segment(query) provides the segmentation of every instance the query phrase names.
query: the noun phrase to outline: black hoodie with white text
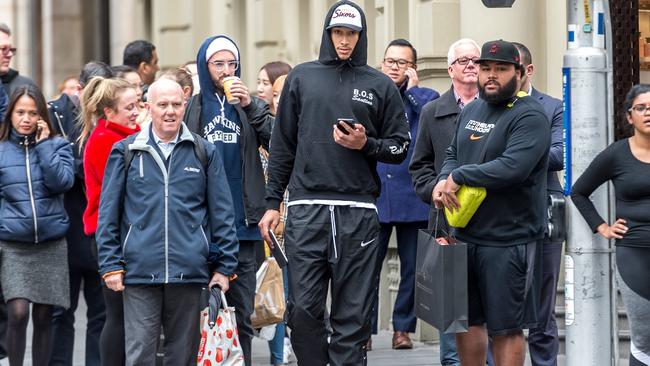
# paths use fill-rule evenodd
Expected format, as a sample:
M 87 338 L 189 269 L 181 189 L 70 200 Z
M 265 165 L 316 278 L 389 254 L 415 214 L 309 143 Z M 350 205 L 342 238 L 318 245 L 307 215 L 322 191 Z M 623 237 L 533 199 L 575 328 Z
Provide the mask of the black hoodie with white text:
M 325 19 L 319 59 L 296 66 L 287 77 L 280 99 L 274 130 L 272 134 L 266 198 L 268 209 L 278 209 L 287 184 L 291 201 L 307 199 L 356 201 L 374 203 L 380 192 L 380 181 L 376 171 L 377 162 L 398 164 L 406 158 L 410 139 L 409 128 L 400 94 L 396 86 L 386 75 L 367 65 L 367 25 L 362 9 L 350 1 L 340 1 L 331 7 Z M 344 3 L 358 8 L 363 25 L 357 43 L 349 59 L 343 60 L 338 58 L 327 26 L 336 8 Z M 333 137 L 333 127 L 339 118 L 352 118 L 354 122 L 364 125 L 368 141 L 361 150 L 352 150 L 337 144 Z

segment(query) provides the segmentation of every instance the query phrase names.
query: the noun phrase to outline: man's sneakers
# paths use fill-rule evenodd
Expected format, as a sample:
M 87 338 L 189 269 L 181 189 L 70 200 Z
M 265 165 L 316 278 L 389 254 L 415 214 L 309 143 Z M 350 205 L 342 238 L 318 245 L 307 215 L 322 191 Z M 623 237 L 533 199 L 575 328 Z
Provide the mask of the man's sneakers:
M 395 331 L 393 335 L 392 342 L 392 348 L 395 349 L 411 349 L 413 348 L 413 344 L 409 336 L 408 332 L 396 331 Z

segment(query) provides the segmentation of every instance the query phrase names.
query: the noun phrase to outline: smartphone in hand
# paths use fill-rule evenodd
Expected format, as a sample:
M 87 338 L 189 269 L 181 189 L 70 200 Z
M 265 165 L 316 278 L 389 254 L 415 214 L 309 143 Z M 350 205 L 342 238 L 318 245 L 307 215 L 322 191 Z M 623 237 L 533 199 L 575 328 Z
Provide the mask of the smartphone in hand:
M 283 268 L 284 267 L 288 264 L 288 260 L 284 252 L 280 246 L 275 235 L 273 231 L 269 228 L 268 232 L 272 242 L 273 246 L 271 249 L 271 252 L 273 256 L 276 260 L 279 266 L 279 267 Z
M 344 123 L 348 125 L 350 127 L 354 129 L 354 124 L 355 126 L 354 119 L 352 118 L 338 118 L 337 127 L 341 132 L 347 135 L 349 135 L 349 133 L 342 125 L 342 123 Z

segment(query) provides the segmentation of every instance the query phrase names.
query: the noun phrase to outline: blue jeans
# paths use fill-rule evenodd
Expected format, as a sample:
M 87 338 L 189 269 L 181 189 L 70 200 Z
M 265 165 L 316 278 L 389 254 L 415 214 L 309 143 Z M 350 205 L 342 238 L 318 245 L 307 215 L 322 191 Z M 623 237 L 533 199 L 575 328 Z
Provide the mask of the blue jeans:
M 275 336 L 272 340 L 268 341 L 269 348 L 270 352 L 270 362 L 272 365 L 281 364 L 283 363 L 284 353 L 284 341 L 286 329 L 286 325 L 284 321 L 283 321 L 276 324 Z M 284 287 L 285 303 L 288 298 L 288 276 L 287 267 L 283 267 L 283 279 Z
M 447 334 L 439 331 L 440 349 L 440 362 L 442 366 L 459 366 L 461 365 L 457 351 L 456 347 L 455 336 L 453 333 Z

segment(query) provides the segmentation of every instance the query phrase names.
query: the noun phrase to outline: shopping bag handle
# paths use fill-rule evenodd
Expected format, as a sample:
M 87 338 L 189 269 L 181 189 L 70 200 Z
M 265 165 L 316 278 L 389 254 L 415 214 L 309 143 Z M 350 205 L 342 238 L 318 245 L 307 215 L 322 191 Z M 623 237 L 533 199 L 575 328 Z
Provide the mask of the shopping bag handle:
M 208 324 L 210 328 L 213 328 L 216 323 L 216 320 L 220 309 L 227 309 L 228 307 L 227 301 L 225 296 L 221 289 L 217 284 L 210 289 L 210 295 L 208 309 Z
M 436 209 L 436 213 L 434 223 L 433 234 L 432 236 L 435 241 L 438 236 L 439 227 L 438 226 L 440 218 L 440 211 L 443 209 Z M 450 234 L 446 231 L 444 229 L 440 228 L 440 232 L 442 233 L 444 237 L 448 238 L 449 245 L 453 245 L 456 244 L 457 240 L 454 235 Z

